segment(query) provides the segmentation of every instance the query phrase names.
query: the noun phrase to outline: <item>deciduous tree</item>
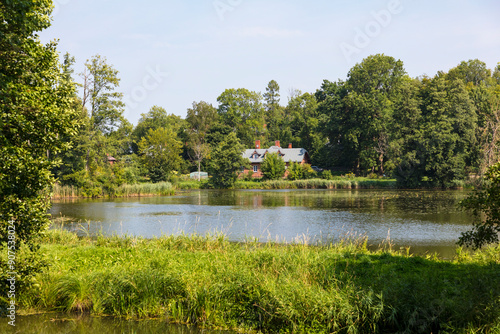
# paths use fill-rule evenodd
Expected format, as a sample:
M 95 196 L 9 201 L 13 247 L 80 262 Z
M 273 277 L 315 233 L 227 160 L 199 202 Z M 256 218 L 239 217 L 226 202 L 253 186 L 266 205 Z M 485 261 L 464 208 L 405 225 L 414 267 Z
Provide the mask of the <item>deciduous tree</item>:
M 238 172 L 242 166 L 246 166 L 249 165 L 249 160 L 242 157 L 242 153 L 245 147 L 240 142 L 235 133 L 231 132 L 225 139 L 216 146 L 214 146 L 208 166 L 211 177 L 211 182 L 215 188 L 232 188 L 238 177 Z
M 284 175 L 286 170 L 286 166 L 285 162 L 281 156 L 276 153 L 267 153 L 261 165 L 261 169 L 265 179 L 276 180 L 281 179 Z
M 172 129 L 179 136 L 186 127 L 186 121 L 179 116 L 172 114 L 168 114 L 166 110 L 162 107 L 158 106 L 153 106 L 147 113 L 143 113 L 140 118 L 137 124 L 132 133 L 132 139 L 134 144 L 132 146 L 133 151 L 136 153 L 138 152 L 138 144 L 148 133 L 150 129 L 155 130 L 162 127 Z
M 31 242 L 49 223 L 47 211 L 50 206 L 50 192 L 54 179 L 49 171 L 59 162 L 48 158 L 48 151 L 55 155 L 70 146 L 63 139 L 74 134 L 76 130 L 75 111 L 71 106 L 75 86 L 65 79 L 63 69 L 59 61 L 55 43 L 42 44 L 35 33 L 50 26 L 51 1 L 46 0 L 32 1 L 20 0 L 18 1 L 1 1 L 0 6 L 0 167 L 0 242 L 2 246 L 10 240 L 8 230 L 15 231 L 17 246 L 24 242 Z
M 434 186 L 449 187 L 452 181 L 463 179 L 467 176 L 467 166 L 471 165 L 471 151 L 476 143 L 476 137 L 477 117 L 474 106 L 461 80 L 447 81 L 445 77 L 438 75 L 423 86 L 423 103 L 422 110 L 423 120 L 421 124 L 422 137 L 419 146 L 422 174 L 429 179 L 430 183 Z
M 285 109 L 286 114 L 290 116 L 290 128 L 292 136 L 291 142 L 298 147 L 303 147 L 308 151 L 313 161 L 316 161 L 316 153 L 325 145 L 327 141 L 326 137 L 321 130 L 322 130 L 321 121 L 322 123 L 321 115 L 318 110 L 318 105 L 315 96 L 309 93 L 301 93 L 299 90 L 298 94 L 291 98 L 290 99 Z
M 219 103 L 218 112 L 221 118 L 221 122 L 231 127 L 236 132 L 238 137 L 245 146 L 251 146 L 256 138 L 258 138 L 264 133 L 264 108 L 262 102 L 262 96 L 258 93 L 242 88 L 237 89 L 227 89 L 216 99 Z
M 9 262 L 0 260 L 0 310 L 7 310 L 7 291 L 11 291 L 10 284 L 6 279 L 11 278 L 11 271 L 16 273 L 16 296 L 22 295 L 25 287 L 30 285 L 32 277 L 45 267 L 42 255 L 38 250 L 37 238 L 50 224 L 48 212 L 51 205 L 50 197 L 54 180 L 50 171 L 60 163 L 56 156 L 62 151 L 69 148 L 70 144 L 65 139 L 74 135 L 77 128 L 75 110 L 72 106 L 75 89 L 74 84 L 65 79 L 64 67 L 60 64 L 55 43 L 42 44 L 35 33 L 50 26 L 50 17 L 52 4 L 50 0 L 0 1 L 0 250 L 6 259 L 9 253 Z
M 461 206 L 471 211 L 475 217 L 475 221 L 471 230 L 463 233 L 459 239 L 459 245 L 470 246 L 475 249 L 480 248 L 485 245 L 499 242 L 500 226 L 500 162 L 489 167 L 485 175 L 484 185 L 480 188 L 471 194 L 466 199 L 461 202 Z
M 213 124 L 217 122 L 218 117 L 217 110 L 212 105 L 200 100 L 198 103 L 194 102 L 192 108 L 188 108 L 186 120 L 188 124 L 187 129 L 189 151 L 188 154 L 195 163 L 196 161 L 198 172 L 198 180 L 200 180 L 201 166 L 202 161 L 210 154 L 210 145 L 207 143 L 206 138 L 207 133 Z
M 130 124 L 124 119 L 123 114 L 124 103 L 121 101 L 123 94 L 115 90 L 119 85 L 118 71 L 108 64 L 106 58 L 96 55 L 85 62 L 85 69 L 81 76 L 83 81 L 82 92 L 82 109 L 87 112 L 87 119 L 83 128 L 80 132 L 80 145 L 85 148 L 86 156 L 85 169 L 92 173 L 94 171 L 89 171 L 91 164 L 97 165 L 107 163 L 105 155 L 110 153 L 108 148 L 109 136 L 115 131 L 123 125 Z
M 168 177 L 173 171 L 178 170 L 182 161 L 180 154 L 182 153 L 182 142 L 179 141 L 175 132 L 169 128 L 159 128 L 155 130 L 150 129 L 147 134 L 139 143 L 139 151 L 143 165 L 148 169 L 151 180 L 154 182 L 166 181 Z

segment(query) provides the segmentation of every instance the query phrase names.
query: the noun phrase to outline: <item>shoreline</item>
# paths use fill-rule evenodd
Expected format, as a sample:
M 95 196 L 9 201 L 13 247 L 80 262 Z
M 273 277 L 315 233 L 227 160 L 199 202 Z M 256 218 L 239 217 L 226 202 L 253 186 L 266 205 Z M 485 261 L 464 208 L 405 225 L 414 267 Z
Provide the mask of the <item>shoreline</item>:
M 317 189 L 331 190 L 342 189 L 383 189 L 406 190 L 449 190 L 440 188 L 426 187 L 411 189 L 397 188 L 397 181 L 394 179 L 379 179 L 355 178 L 353 179 L 337 179 L 331 180 L 319 179 L 297 180 L 292 181 L 284 180 L 247 181 L 243 180 L 237 181 L 234 187 L 228 190 L 258 190 Z M 131 185 L 126 184 L 121 186 L 110 193 L 102 191 L 97 195 L 86 195 L 85 191 L 73 186 L 64 186 L 56 185 L 51 200 L 95 198 L 114 198 L 145 197 L 166 196 L 175 195 L 178 191 L 211 189 L 206 181 L 181 181 L 175 184 L 168 182 L 154 184 L 150 183 L 135 184 Z M 472 189 L 472 185 L 466 184 L 450 188 L 452 190 Z
M 446 327 L 455 332 L 465 332 L 476 329 L 491 330 L 500 329 L 500 311 L 495 307 L 500 290 L 498 279 L 500 272 L 500 246 L 492 247 L 476 252 L 467 252 L 459 248 L 453 260 L 441 260 L 431 256 L 419 257 L 386 247 L 375 251 L 367 248 L 364 239 L 346 239 L 338 243 L 321 246 L 298 244 L 259 243 L 251 240 L 241 243 L 229 242 L 223 234 L 182 236 L 165 236 L 149 239 L 135 237 L 101 236 L 96 238 L 78 237 L 73 233 L 61 230 L 51 230 L 41 240 L 41 250 L 49 263 L 49 270 L 35 277 L 37 287 L 33 286 L 22 292 L 20 304 L 22 310 L 56 311 L 125 317 L 133 319 L 160 317 L 171 322 L 188 323 L 203 327 L 274 332 L 282 331 L 323 333 L 342 331 L 346 328 L 363 332 L 390 332 L 416 329 L 413 324 L 416 309 L 418 322 L 427 332 Z

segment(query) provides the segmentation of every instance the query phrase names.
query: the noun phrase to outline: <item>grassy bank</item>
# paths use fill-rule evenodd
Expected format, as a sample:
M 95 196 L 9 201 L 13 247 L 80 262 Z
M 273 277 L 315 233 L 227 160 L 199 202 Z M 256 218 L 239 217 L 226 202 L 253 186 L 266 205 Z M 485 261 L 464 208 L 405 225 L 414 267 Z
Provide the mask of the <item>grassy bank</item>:
M 361 177 L 349 178 L 339 178 L 341 177 L 331 180 L 321 179 L 291 180 L 238 180 L 232 189 L 263 189 L 267 190 L 274 189 L 357 189 L 396 188 L 396 179 L 373 179 Z M 183 190 L 194 189 L 205 189 L 211 187 L 207 179 L 200 182 L 195 180 L 180 180 L 175 186 L 179 189 Z
M 133 317 L 157 317 L 174 322 L 193 323 L 201 326 L 270 332 L 337 333 L 391 333 L 395 332 L 418 333 L 491 333 L 500 331 L 500 247 L 490 248 L 472 255 L 458 250 L 454 261 L 415 257 L 386 249 L 374 252 L 367 250 L 364 240 L 350 240 L 327 246 L 288 245 L 256 242 L 230 243 L 223 235 L 203 236 L 165 236 L 155 239 L 120 237 L 79 238 L 73 234 L 58 230 L 50 232 L 43 238 L 42 250 L 51 266 L 47 272 L 39 276 L 29 290 L 19 293 L 21 307 L 26 310 L 90 312 L 94 314 Z
M 175 194 L 175 187 L 169 182 L 160 182 L 158 183 L 148 183 L 128 184 L 124 184 L 118 187 L 111 189 L 101 189 L 96 192 L 94 191 L 91 196 L 83 189 L 73 186 L 62 186 L 56 183 L 53 188 L 53 199 L 87 197 L 129 197 L 152 196 L 162 196 Z
M 241 180 L 236 182 L 235 189 L 357 189 L 362 188 L 366 189 L 379 188 L 396 188 L 396 180 L 392 179 L 372 179 L 359 177 L 351 179 L 343 178 L 329 180 L 323 179 L 289 180 L 277 180 L 255 181 L 245 181 Z
M 211 187 L 208 180 L 196 181 L 198 180 L 178 180 L 174 186 L 171 182 L 151 183 L 125 184 L 113 189 L 102 189 L 89 195 L 89 192 L 74 186 L 62 186 L 56 183 L 53 188 L 53 199 L 88 197 L 126 197 L 157 196 L 174 195 L 176 190 L 206 189 Z M 292 181 L 286 180 L 254 180 L 248 181 L 240 180 L 236 182 L 234 189 L 336 189 L 355 189 L 396 188 L 396 181 L 393 179 L 373 179 L 359 177 L 351 179 L 341 178 L 332 180 L 318 179 L 296 180 Z

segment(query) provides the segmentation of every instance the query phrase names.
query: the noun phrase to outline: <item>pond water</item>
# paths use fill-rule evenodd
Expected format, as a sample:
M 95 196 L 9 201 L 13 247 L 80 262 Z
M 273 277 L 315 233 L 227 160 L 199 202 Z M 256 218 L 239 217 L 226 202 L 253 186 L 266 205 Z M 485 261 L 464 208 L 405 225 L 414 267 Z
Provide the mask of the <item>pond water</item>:
M 110 234 L 142 236 L 149 238 L 165 234 L 196 233 L 201 234 L 222 232 L 232 241 L 242 241 L 246 238 L 257 238 L 261 241 L 302 242 L 314 243 L 336 241 L 347 236 L 355 237 L 366 236 L 369 244 L 375 247 L 389 239 L 397 247 L 410 247 L 411 252 L 418 254 L 436 252 L 444 257 L 452 257 L 460 233 L 469 229 L 472 223 L 472 216 L 458 208 L 458 202 L 467 195 L 466 191 L 454 190 L 442 191 L 416 190 L 412 191 L 359 189 L 355 190 L 236 190 L 232 191 L 200 190 L 184 192 L 174 196 L 133 198 L 105 200 L 78 200 L 54 202 L 51 212 L 57 224 L 64 222 L 63 227 L 83 235 Z
M 7 323 L 8 318 L 4 317 L 0 323 L 0 333 L 46 334 L 61 333 L 83 334 L 92 333 L 106 334 L 133 333 L 139 333 L 158 334 L 162 333 L 175 334 L 223 334 L 236 333 L 231 331 L 208 330 L 190 326 L 170 324 L 163 320 L 156 319 L 144 320 L 127 320 L 111 317 L 99 317 L 83 315 L 55 314 L 46 314 L 22 316 L 16 316 L 15 328 Z

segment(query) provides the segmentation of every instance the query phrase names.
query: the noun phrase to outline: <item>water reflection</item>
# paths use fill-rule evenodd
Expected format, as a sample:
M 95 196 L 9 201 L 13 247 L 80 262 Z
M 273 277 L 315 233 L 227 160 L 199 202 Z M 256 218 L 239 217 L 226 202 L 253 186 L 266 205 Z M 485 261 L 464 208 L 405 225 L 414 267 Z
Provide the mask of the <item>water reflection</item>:
M 8 325 L 6 321 L 0 322 L 0 333 L 7 333 L 40 334 L 67 333 L 77 334 L 98 333 L 102 334 L 127 333 L 141 333 L 154 334 L 158 333 L 179 334 L 223 334 L 236 333 L 231 331 L 206 330 L 190 326 L 168 324 L 165 320 L 127 320 L 110 317 L 80 316 L 76 316 L 65 314 L 40 314 L 42 315 L 18 316 L 16 318 L 15 327 Z
M 457 203 L 467 195 L 465 191 L 408 191 L 386 190 L 276 190 L 204 191 L 187 192 L 174 196 L 108 200 L 83 200 L 54 203 L 51 213 L 56 217 L 68 217 L 72 222 L 64 226 L 69 229 L 76 230 L 81 234 L 126 234 L 152 237 L 164 234 L 223 232 L 232 240 L 239 241 L 247 237 L 255 237 L 261 240 L 295 241 L 297 237 L 314 242 L 320 240 L 337 240 L 347 235 L 367 235 L 370 243 L 376 245 L 389 238 L 398 245 L 431 250 L 445 247 L 451 252 L 461 232 L 467 230 L 471 223 L 471 216 L 457 208 Z

